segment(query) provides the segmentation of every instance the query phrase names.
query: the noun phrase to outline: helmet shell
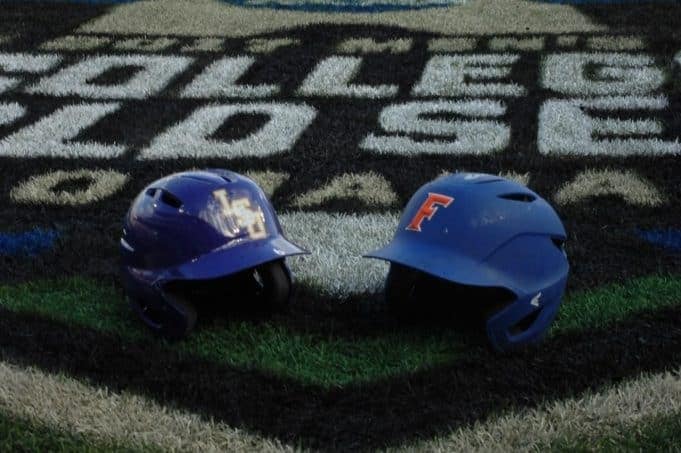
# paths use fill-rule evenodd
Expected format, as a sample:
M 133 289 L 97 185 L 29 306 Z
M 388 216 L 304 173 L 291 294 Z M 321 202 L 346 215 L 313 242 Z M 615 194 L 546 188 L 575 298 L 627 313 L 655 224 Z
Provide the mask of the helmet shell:
M 516 302 L 506 309 L 514 312 L 496 323 L 494 315 L 488 321 L 488 333 L 493 344 L 498 350 L 539 339 L 555 315 L 563 293 L 569 267 L 563 246 L 567 234 L 555 210 L 540 196 L 526 187 L 513 181 L 493 175 L 472 173 L 461 173 L 443 176 L 422 186 L 412 197 L 405 208 L 393 240 L 386 246 L 367 255 L 403 265 L 441 279 L 472 286 L 505 288 L 515 294 Z M 522 336 L 510 333 L 512 327 L 537 309 L 546 310 Z

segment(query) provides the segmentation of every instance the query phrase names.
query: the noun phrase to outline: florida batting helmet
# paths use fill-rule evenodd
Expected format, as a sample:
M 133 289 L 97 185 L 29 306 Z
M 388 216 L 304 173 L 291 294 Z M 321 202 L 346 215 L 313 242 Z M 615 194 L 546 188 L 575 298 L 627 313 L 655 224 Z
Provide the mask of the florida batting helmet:
M 566 232 L 559 217 L 551 206 L 537 194 L 520 184 L 494 175 L 461 173 L 441 177 L 422 186 L 411 198 L 404 211 L 396 233 L 390 244 L 366 256 L 390 261 L 391 267 L 386 283 L 386 297 L 389 304 L 398 309 L 417 302 L 419 294 L 417 280 L 408 276 L 416 274 L 466 287 L 499 297 L 485 321 L 487 335 L 492 346 L 500 351 L 539 341 L 556 315 L 565 289 L 569 267 L 564 247 Z M 470 303 L 470 301 L 452 301 L 452 303 Z

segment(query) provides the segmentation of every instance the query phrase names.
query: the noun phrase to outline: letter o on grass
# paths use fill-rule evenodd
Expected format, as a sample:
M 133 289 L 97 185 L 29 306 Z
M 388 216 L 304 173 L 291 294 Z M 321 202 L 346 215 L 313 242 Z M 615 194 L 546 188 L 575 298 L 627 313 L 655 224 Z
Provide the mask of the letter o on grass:
M 111 170 L 92 170 L 82 169 L 73 171 L 65 171 L 59 170 L 31 177 L 14 188 L 10 194 L 12 200 L 17 203 L 62 206 L 81 206 L 102 200 L 112 195 L 121 189 L 128 179 L 128 175 Z M 59 184 L 87 179 L 88 183 L 86 188 L 74 192 L 64 191 L 54 191 Z

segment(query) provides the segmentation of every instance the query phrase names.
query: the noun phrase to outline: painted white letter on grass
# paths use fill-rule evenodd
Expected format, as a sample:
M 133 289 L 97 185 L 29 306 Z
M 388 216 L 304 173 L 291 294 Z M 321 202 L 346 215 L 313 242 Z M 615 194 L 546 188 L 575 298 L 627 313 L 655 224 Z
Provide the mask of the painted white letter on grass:
M 420 81 L 412 88 L 412 95 L 422 97 L 426 96 L 457 97 L 462 96 L 483 97 L 494 96 L 515 97 L 524 95 L 526 90 L 517 84 L 500 81 L 509 77 L 512 65 L 518 61 L 519 55 L 503 54 L 505 55 L 436 55 L 429 60 L 425 68 Z
M 564 155 L 598 155 L 615 156 L 681 154 L 681 144 L 677 141 L 665 141 L 655 136 L 664 132 L 661 122 L 651 119 L 626 119 L 593 117 L 586 113 L 584 109 L 595 110 L 649 110 L 666 108 L 667 102 L 662 98 L 610 97 L 591 100 L 578 99 L 570 100 L 548 100 L 542 106 L 539 114 L 538 137 L 538 147 L 541 154 Z
M 577 174 L 576 178 L 561 187 L 553 199 L 560 205 L 579 203 L 592 197 L 607 196 L 619 196 L 630 204 L 640 206 L 661 206 L 666 200 L 653 184 L 633 171 L 629 170 L 613 170 L 587 169 Z
M 504 114 L 506 109 L 501 102 L 489 100 L 477 100 L 473 101 L 448 101 L 412 102 L 388 106 L 380 114 L 379 121 L 387 135 L 369 134 L 360 144 L 360 148 L 383 154 L 415 155 L 424 153 L 433 154 L 487 154 L 500 151 L 507 147 L 510 139 L 510 127 L 499 121 L 478 118 L 498 117 Z M 424 115 L 443 114 L 459 115 L 464 118 L 455 120 L 445 119 L 427 119 Z M 433 136 L 437 139 L 415 139 L 408 136 L 415 134 Z
M 11 124 L 21 117 L 26 114 L 26 109 L 21 105 L 17 103 L 0 103 L 0 126 L 2 126 Z
M 33 74 L 45 72 L 54 67 L 61 61 L 61 57 L 54 55 L 35 55 L 19 53 L 8 54 L 6 53 L 0 53 L 0 71 L 8 73 L 17 73 L 24 72 Z M 16 87 L 21 82 L 21 78 L 17 77 L 12 77 L 0 76 L 0 94 Z
M 188 98 L 219 98 L 230 97 L 253 98 L 262 98 L 276 94 L 279 90 L 278 85 L 243 85 L 237 84 L 237 80 L 243 76 L 255 62 L 255 58 L 246 56 L 226 57 L 213 63 L 194 79 L 188 87 L 183 91 L 182 96 Z
M 348 56 L 335 56 L 327 58 L 320 62 L 310 75 L 306 78 L 298 91 L 298 95 L 309 96 L 322 96 L 326 97 L 337 96 L 360 98 L 383 98 L 395 96 L 398 91 L 398 85 L 379 85 L 375 86 L 356 84 L 351 83 L 359 71 L 364 58 Z
M 88 98 L 144 99 L 161 92 L 173 78 L 187 68 L 192 61 L 191 57 L 150 55 L 111 55 L 107 56 L 93 56 L 71 66 L 65 68 L 54 75 L 43 79 L 36 85 L 29 88 L 29 92 L 61 97 L 62 96 L 76 95 Z M 107 85 L 93 83 L 92 80 L 105 74 L 110 71 L 123 68 L 130 68 L 136 71 L 133 76 L 127 80 L 117 84 Z
M 293 104 L 256 103 L 250 104 L 215 105 L 202 107 L 193 112 L 188 118 L 164 132 L 153 141 L 149 147 L 141 152 L 138 159 L 165 159 L 183 157 L 203 158 L 216 157 L 230 158 L 247 157 L 264 157 L 291 150 L 300 135 L 310 124 L 316 115 L 316 109 L 304 104 Z M 237 140 L 226 142 L 211 139 L 210 136 L 216 132 L 224 122 L 236 115 L 266 115 L 269 119 L 260 129 L 247 136 Z
M 654 66 L 654 59 L 650 56 L 639 54 L 634 55 L 625 53 L 566 53 L 547 56 L 542 66 L 542 87 L 564 94 L 579 96 L 590 95 L 641 94 L 648 94 L 659 88 L 664 82 L 664 75 L 662 70 Z
M 125 151 L 125 147 L 117 145 L 109 145 L 93 142 L 71 142 L 72 139 L 107 115 L 119 109 L 119 103 L 98 103 L 96 104 L 83 104 L 66 106 L 31 125 L 20 130 L 0 141 L 0 156 L 29 158 L 36 157 L 81 158 L 89 157 L 94 158 L 111 158 L 119 156 Z

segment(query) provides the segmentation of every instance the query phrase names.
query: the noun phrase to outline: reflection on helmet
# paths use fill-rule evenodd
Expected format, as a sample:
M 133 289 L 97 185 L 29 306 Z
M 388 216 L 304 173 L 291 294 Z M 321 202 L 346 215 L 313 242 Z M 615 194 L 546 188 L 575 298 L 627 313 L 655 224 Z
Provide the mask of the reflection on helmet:
M 408 202 L 393 240 L 386 246 L 367 255 L 391 262 L 391 266 L 386 283 L 386 300 L 399 313 L 417 310 L 420 301 L 441 297 L 445 303 L 469 307 L 474 303 L 485 315 L 485 328 L 490 344 L 500 352 L 539 341 L 547 331 L 558 310 L 565 288 L 569 267 L 564 247 L 566 235 L 562 222 L 551 206 L 537 194 L 522 185 L 494 175 L 464 173 L 443 176 L 422 186 Z
M 290 296 L 291 276 L 284 260 L 287 256 L 307 253 L 285 238 L 272 206 L 262 190 L 250 178 L 225 170 L 212 169 L 177 173 L 155 181 L 145 188 L 134 200 L 125 218 L 120 248 L 123 283 L 133 309 L 152 330 L 171 338 L 184 337 L 193 327 L 196 320 L 196 304 L 219 306 L 235 305 L 244 301 L 254 302 L 269 309 L 281 308 L 287 304 Z

